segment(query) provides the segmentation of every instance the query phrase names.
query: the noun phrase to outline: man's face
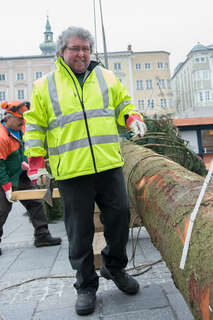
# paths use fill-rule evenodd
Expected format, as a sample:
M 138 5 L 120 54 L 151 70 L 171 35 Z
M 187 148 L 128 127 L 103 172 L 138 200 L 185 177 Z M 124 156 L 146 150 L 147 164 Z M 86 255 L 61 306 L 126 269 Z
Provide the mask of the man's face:
M 90 48 L 90 44 L 88 40 L 84 40 L 74 37 L 75 38 L 71 37 L 67 42 L 67 46 L 63 51 L 62 56 L 67 65 L 71 68 L 74 73 L 81 73 L 85 72 L 90 62 L 90 56 L 91 52 Z
M 7 120 L 6 125 L 8 128 L 16 131 L 21 130 L 24 124 L 24 119 L 22 118 L 20 118 L 12 116 L 8 116 Z

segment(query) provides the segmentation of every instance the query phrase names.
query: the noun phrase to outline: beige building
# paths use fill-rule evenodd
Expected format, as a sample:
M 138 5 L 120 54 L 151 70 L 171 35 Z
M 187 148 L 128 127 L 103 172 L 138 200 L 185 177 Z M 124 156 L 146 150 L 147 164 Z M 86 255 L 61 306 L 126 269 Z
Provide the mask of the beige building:
M 170 84 L 169 52 L 163 51 L 133 52 L 130 44 L 127 51 L 108 53 L 109 69 L 114 71 L 114 72 L 119 79 L 127 88 L 132 98 L 132 103 L 142 112 L 147 115 L 173 113 L 172 102 L 172 92 Z M 103 62 L 103 54 L 99 56 Z
M 172 93 L 170 85 L 169 53 L 165 51 L 133 52 L 130 44 L 126 51 L 108 53 L 109 69 L 114 71 L 118 78 L 127 88 L 131 95 L 133 104 L 146 115 L 171 113 L 173 112 L 172 103 Z M 44 41 L 40 46 L 42 53 L 41 55 L 31 56 L 9 57 L 0 57 L 0 101 L 5 100 L 9 101 L 15 99 L 26 100 L 30 100 L 32 89 L 32 84 L 35 80 L 54 69 L 55 55 L 54 56 L 55 45 L 48 18 L 47 17 L 46 30 L 44 33 Z M 103 63 L 103 54 L 99 54 L 99 58 Z

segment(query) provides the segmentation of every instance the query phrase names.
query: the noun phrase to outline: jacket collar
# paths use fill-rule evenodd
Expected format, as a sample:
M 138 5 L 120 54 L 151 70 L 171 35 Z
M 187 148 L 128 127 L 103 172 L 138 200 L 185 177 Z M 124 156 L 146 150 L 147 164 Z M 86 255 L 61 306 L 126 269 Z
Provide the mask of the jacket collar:
M 68 68 L 74 73 L 72 70 L 66 63 L 63 59 L 62 57 L 58 57 L 56 61 L 56 66 L 60 68 L 60 65 L 62 65 L 66 67 L 67 68 Z M 89 65 L 87 69 L 87 71 L 91 72 L 98 64 L 99 66 L 99 62 L 92 60 L 91 60 Z

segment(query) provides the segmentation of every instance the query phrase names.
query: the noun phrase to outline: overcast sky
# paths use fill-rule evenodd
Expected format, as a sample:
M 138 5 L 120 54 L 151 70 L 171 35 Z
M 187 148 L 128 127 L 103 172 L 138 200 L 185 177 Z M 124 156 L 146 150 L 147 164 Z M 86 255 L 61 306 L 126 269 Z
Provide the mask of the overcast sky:
M 198 41 L 204 45 L 213 44 L 213 0 L 203 0 L 200 2 L 189 0 L 151 0 L 147 1 L 139 0 L 101 0 L 106 41 L 108 51 L 123 51 L 127 49 L 128 44 L 132 44 L 133 51 L 149 51 L 162 50 L 170 52 L 170 62 L 171 72 L 175 68 L 178 63 L 185 60 L 186 56 L 192 48 Z M 41 53 L 39 46 L 44 39 L 43 34 L 45 30 L 46 16 L 48 14 L 53 33 L 55 42 L 59 34 L 70 25 L 82 26 L 88 29 L 95 35 L 94 20 L 94 13 L 93 0 L 62 0 L 58 1 L 48 0 L 21 0 L 17 1 L 11 0 L 2 0 L 0 12 L 0 56 L 32 55 Z M 103 52 L 103 48 L 101 34 L 101 26 L 99 0 L 95 0 L 96 6 L 96 13 L 97 47 L 99 52 Z

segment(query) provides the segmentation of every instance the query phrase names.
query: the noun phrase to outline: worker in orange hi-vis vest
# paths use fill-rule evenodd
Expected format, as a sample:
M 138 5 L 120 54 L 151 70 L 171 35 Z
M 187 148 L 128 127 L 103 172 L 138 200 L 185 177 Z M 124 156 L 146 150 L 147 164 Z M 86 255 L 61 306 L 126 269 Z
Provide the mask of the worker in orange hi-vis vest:
M 11 198 L 12 194 L 12 190 L 28 190 L 36 188 L 34 183 L 28 178 L 27 173 L 29 167 L 26 156 L 24 154 L 24 143 L 22 139 L 24 126 L 24 122 L 23 113 L 29 109 L 29 102 L 24 102 L 17 100 L 9 102 L 4 101 L 0 104 L 5 113 L 4 118 L 1 122 L 0 127 L 0 204 L 1 202 L 0 211 L 0 243 L 3 233 L 3 227 L 11 210 L 13 201 Z M 39 200 L 21 200 L 21 202 L 29 214 L 34 228 L 34 234 L 35 238 L 34 245 L 37 247 L 55 245 L 59 245 L 61 242 L 61 238 L 53 238 L 48 229 L 48 222 L 43 209 L 42 202 Z M 2 254 L 1 247 L 0 249 L 0 255 Z

